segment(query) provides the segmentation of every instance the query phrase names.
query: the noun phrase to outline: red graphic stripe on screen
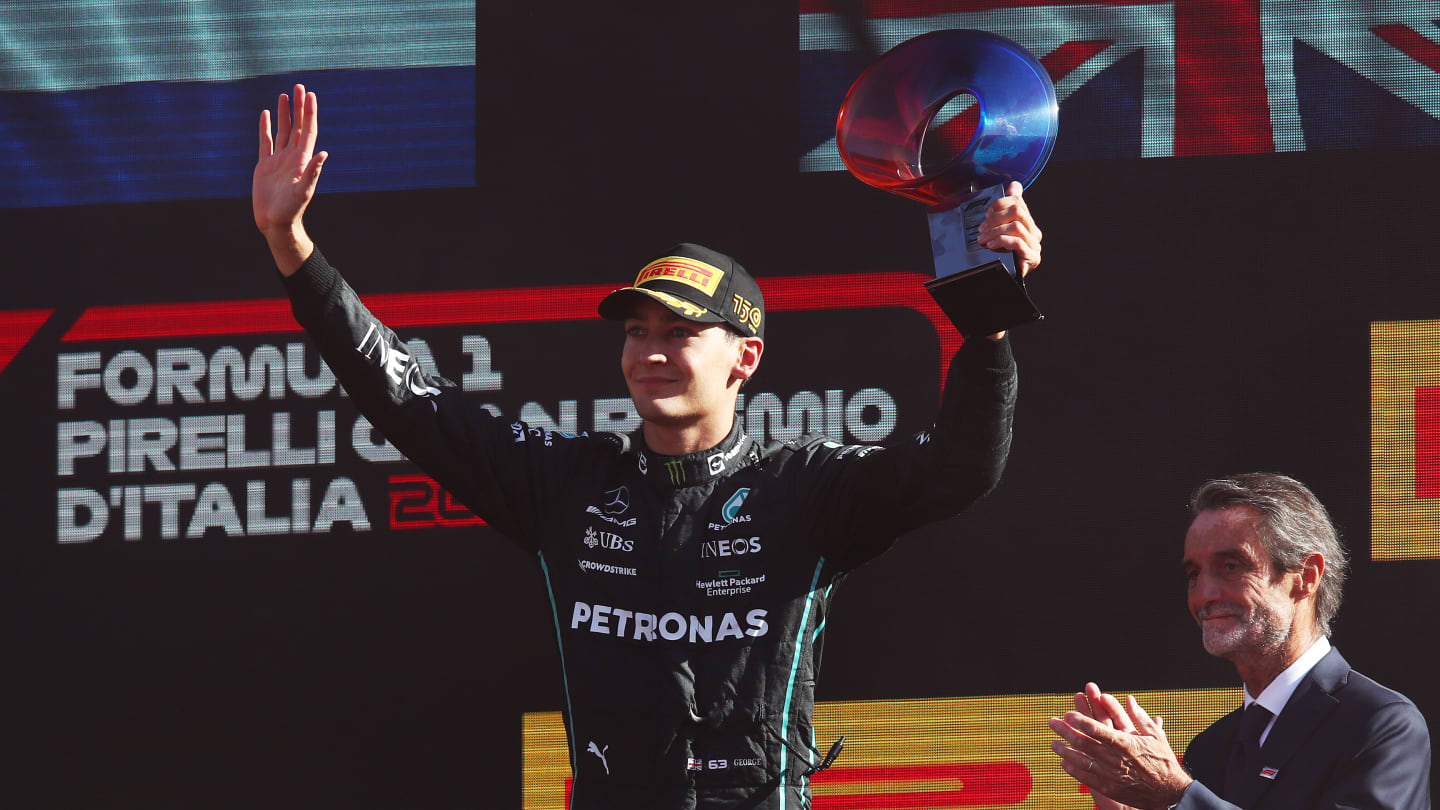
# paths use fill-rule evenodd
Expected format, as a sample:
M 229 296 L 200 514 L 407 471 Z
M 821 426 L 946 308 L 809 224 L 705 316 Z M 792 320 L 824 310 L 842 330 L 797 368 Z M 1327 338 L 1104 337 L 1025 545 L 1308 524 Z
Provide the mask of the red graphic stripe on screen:
M 53 309 L 33 310 L 0 311 L 0 372 L 3 372 L 9 363 L 53 313 Z
M 1175 29 L 1175 113 L 1174 154 L 1179 155 L 1242 154 L 1274 151 L 1262 52 L 1260 0 L 1198 0 L 1174 3 Z
M 250 300 L 92 307 L 87 309 L 80 318 L 62 338 L 63 342 L 95 341 L 294 332 L 300 330 L 291 315 L 289 302 L 282 299 L 256 299 Z
M 361 296 L 377 317 L 391 328 L 584 320 L 598 318 L 596 306 L 615 285 L 578 285 L 572 286 L 386 294 Z M 94 307 L 87 309 L 61 340 L 65 342 L 131 340 L 210 336 L 291 333 L 300 331 L 284 298 L 251 300 Z M 931 320 L 940 342 L 942 380 L 952 355 L 964 341 L 923 288 L 924 274 L 893 272 L 769 278 L 759 281 L 766 298 L 766 313 L 897 307 L 913 309 Z
M 1028 798 L 1033 786 L 1032 776 L 1025 764 L 1013 762 L 988 762 L 920 765 L 833 767 L 814 776 L 815 785 L 862 784 L 899 784 L 917 789 L 908 791 L 862 792 L 844 794 L 814 795 L 814 810 L 868 810 L 881 807 L 898 810 L 916 808 L 938 808 L 1018 805 Z M 961 783 L 959 788 L 922 790 L 938 782 Z
M 1392 46 L 1434 71 L 1440 71 L 1440 46 L 1405 25 L 1393 24 L 1373 27 L 1371 31 Z
M 996 762 L 990 763 L 837 767 L 816 774 L 811 781 L 816 785 L 872 783 L 911 783 L 918 788 L 937 782 L 959 782 L 962 786 L 954 789 L 874 792 L 863 791 L 845 794 L 814 794 L 812 807 L 816 810 L 937 810 L 960 807 L 995 807 L 1018 806 L 1029 797 L 1033 788 L 1033 779 L 1027 767 L 1019 762 Z M 572 776 L 564 779 L 564 807 L 569 809 L 574 780 Z
M 828 276 L 780 277 L 760 281 L 767 313 L 790 311 L 819 311 L 833 309 L 850 309 L 900 307 L 912 309 L 926 316 L 936 331 L 940 346 L 940 378 L 943 385 L 952 356 L 963 342 L 963 338 L 948 320 L 922 285 L 932 276 L 915 273 L 871 273 Z
M 1440 497 L 1440 387 L 1421 387 L 1414 390 L 1414 455 L 1415 495 L 1416 499 L 1428 499 Z

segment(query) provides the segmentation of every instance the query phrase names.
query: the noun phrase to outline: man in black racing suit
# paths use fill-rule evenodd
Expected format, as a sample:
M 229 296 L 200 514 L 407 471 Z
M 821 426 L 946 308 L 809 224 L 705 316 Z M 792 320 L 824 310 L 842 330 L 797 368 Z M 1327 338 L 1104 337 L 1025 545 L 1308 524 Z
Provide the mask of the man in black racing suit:
M 626 321 L 623 372 L 644 426 L 632 434 L 564 435 L 491 416 L 447 380 L 425 373 L 395 334 L 378 322 L 309 240 L 301 222 L 326 155 L 314 153 L 317 101 L 297 85 L 293 121 L 288 97 L 280 96 L 275 139 L 263 112 L 254 191 L 255 217 L 283 274 L 296 317 L 362 412 L 402 452 L 502 534 L 536 554 L 552 605 L 566 688 L 573 808 L 809 808 L 809 777 L 823 761 L 811 728 L 813 697 L 832 589 L 848 571 L 885 550 L 902 533 L 958 512 L 996 484 L 1008 452 L 1015 387 L 1014 364 L 1004 335 L 966 340 L 953 361 L 935 425 L 898 447 L 845 446 L 814 434 L 785 444 L 748 437 L 734 417 L 736 396 L 763 353 L 763 301 L 752 279 L 729 256 L 682 244 L 642 270 L 635 284 L 606 298 L 601 314 Z M 1016 188 L 993 206 L 981 238 L 990 247 L 1014 250 L 1023 270 L 1039 261 L 1039 234 Z

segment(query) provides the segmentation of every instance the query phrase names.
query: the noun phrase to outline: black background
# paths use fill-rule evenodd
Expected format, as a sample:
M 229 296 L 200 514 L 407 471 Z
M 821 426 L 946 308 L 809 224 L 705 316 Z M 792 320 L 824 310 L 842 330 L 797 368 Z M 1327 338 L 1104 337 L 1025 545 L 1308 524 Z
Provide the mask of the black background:
M 1022 381 L 1014 450 L 1002 487 L 965 515 L 914 534 L 845 583 L 831 624 L 819 700 L 1069 692 L 1090 678 L 1115 691 L 1233 685 L 1232 667 L 1204 654 L 1185 606 L 1178 563 L 1188 492 L 1205 477 L 1260 468 L 1306 480 L 1335 514 L 1357 563 L 1333 639 L 1355 666 L 1436 713 L 1437 561 L 1370 562 L 1369 322 L 1439 317 L 1434 191 L 1440 181 L 1440 152 L 1427 149 L 1052 163 L 1026 196 L 1045 232 L 1045 258 L 1032 287 L 1047 320 L 1014 333 Z M 239 188 L 232 200 L 4 212 L 8 308 L 55 307 L 58 312 L 0 378 L 10 432 L 4 485 L 11 527 L 0 549 L 6 770 L 0 806 L 37 808 L 519 806 L 520 713 L 561 708 L 563 695 L 552 623 L 536 566 L 490 531 L 386 532 L 60 546 L 53 541 L 54 361 L 60 335 L 87 305 L 278 296 L 271 264 Z M 604 5 L 481 4 L 477 40 L 479 162 L 474 189 L 323 195 L 307 220 L 330 260 L 367 293 L 621 281 L 665 246 L 685 238 L 735 254 L 758 276 L 929 269 L 925 221 L 918 207 L 839 174 L 800 176 L 795 167 L 795 13 L 785 3 L 680 4 L 621 14 Z M 904 322 L 834 316 L 774 342 L 770 386 L 779 370 L 852 363 L 855 388 L 868 384 L 866 364 L 899 364 L 933 385 L 934 346 Z M 611 345 L 549 345 L 537 326 L 501 361 L 567 396 L 616 361 Z M 324 100 L 324 73 L 306 79 Z

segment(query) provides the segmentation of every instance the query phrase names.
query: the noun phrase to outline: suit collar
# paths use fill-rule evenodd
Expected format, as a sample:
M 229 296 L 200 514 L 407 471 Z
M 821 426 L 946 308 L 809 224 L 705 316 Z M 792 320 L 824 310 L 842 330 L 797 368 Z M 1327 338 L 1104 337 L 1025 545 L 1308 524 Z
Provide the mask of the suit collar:
M 737 417 L 729 435 L 718 445 L 710 449 L 680 456 L 667 456 L 656 453 L 645 445 L 642 429 L 630 434 L 630 442 L 634 451 L 637 469 L 659 489 L 670 489 L 702 485 L 715 479 L 728 476 L 760 459 L 759 445 L 744 432 Z

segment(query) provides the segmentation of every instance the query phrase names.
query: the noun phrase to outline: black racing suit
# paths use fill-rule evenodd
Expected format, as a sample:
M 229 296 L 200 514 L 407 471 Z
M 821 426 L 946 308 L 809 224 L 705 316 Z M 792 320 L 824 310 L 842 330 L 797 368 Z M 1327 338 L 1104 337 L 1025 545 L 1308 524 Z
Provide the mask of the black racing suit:
M 718 447 L 691 455 L 666 458 L 644 447 L 642 433 L 566 436 L 493 417 L 446 380 L 425 374 L 396 336 L 377 321 L 317 251 L 287 283 L 295 315 L 362 412 L 395 446 L 502 534 L 536 554 L 552 603 L 567 693 L 565 711 L 573 773 L 572 807 L 578 810 L 660 808 L 808 808 L 809 770 L 820 761 L 811 726 L 814 688 L 832 590 L 846 572 L 889 547 L 898 535 L 958 512 L 995 485 L 1008 453 L 1016 374 L 1007 341 L 969 340 L 956 356 L 935 426 L 894 449 L 842 445 L 817 435 L 790 442 L 759 442 L 737 426 Z

